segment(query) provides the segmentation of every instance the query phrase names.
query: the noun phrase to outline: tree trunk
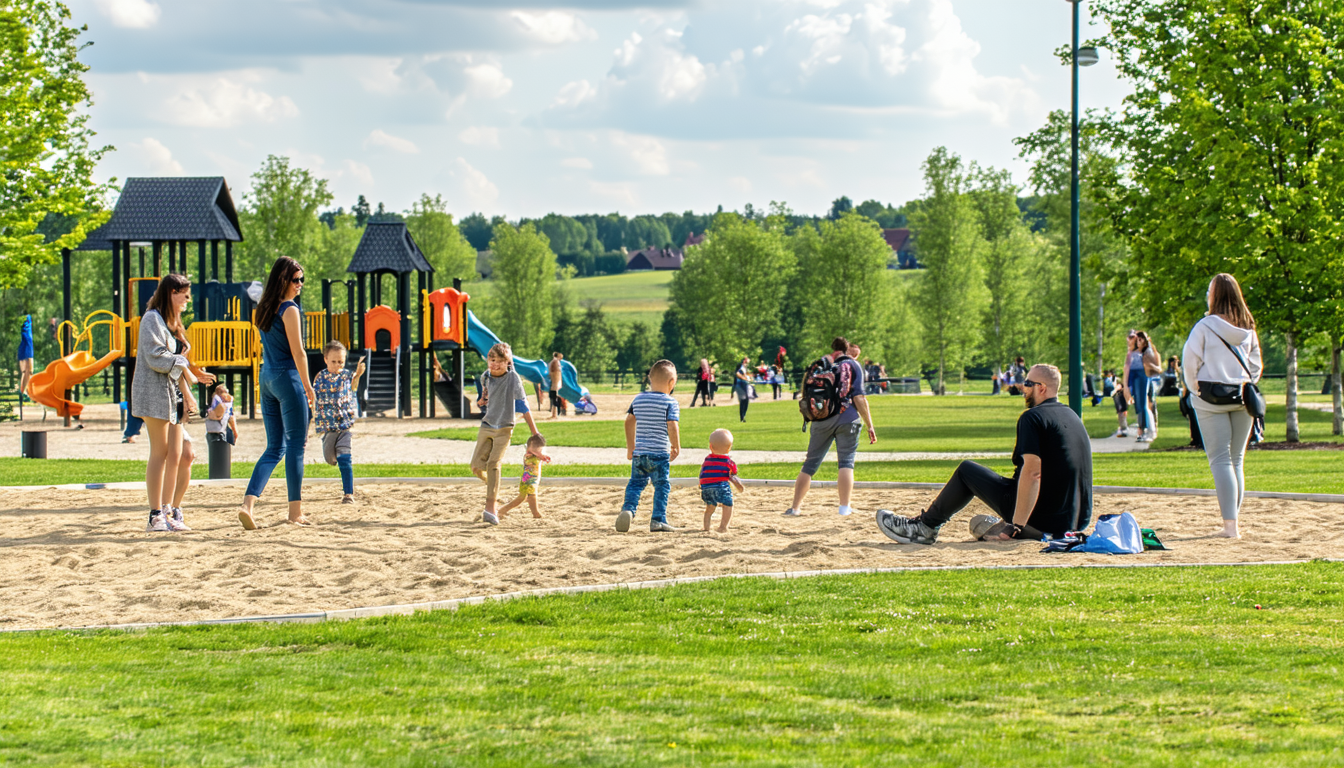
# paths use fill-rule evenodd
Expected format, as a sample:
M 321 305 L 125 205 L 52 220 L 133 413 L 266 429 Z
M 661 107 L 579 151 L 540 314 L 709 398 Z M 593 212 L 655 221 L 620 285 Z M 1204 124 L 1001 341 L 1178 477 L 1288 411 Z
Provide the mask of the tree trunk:
M 1344 383 L 1341 379 L 1341 354 L 1344 349 L 1344 343 L 1337 341 L 1332 347 L 1332 378 L 1333 418 L 1332 435 L 1339 435 L 1344 434 Z
M 1300 442 L 1300 435 L 1298 415 L 1298 367 L 1296 339 L 1295 333 L 1290 332 L 1285 334 L 1287 363 L 1285 384 L 1286 388 L 1286 441 L 1292 443 Z
M 941 396 L 945 394 L 945 350 L 940 350 L 937 388 L 934 394 Z

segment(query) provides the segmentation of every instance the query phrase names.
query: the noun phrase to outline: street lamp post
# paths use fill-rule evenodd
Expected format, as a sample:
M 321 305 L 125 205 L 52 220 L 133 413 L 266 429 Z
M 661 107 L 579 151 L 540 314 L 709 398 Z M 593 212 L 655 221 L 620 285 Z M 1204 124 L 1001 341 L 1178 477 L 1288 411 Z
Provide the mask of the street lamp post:
M 1090 47 L 1079 47 L 1079 35 L 1081 0 L 1068 0 L 1072 6 L 1072 39 L 1071 52 L 1072 98 L 1071 146 L 1072 153 L 1071 178 L 1070 330 L 1069 353 L 1069 405 L 1078 415 L 1082 415 L 1083 393 L 1081 292 L 1080 190 L 1079 169 L 1079 120 L 1078 116 L 1079 66 L 1090 66 L 1098 61 L 1097 49 Z

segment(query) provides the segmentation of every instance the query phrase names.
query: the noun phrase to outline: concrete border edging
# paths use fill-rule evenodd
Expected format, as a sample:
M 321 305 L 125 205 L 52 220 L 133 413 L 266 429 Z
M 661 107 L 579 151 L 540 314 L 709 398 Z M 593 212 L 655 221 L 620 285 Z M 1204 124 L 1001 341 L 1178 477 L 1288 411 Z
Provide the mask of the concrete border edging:
M 176 622 L 158 622 L 27 629 L 3 629 L 0 634 L 47 632 L 138 631 L 156 628 L 231 625 L 261 623 L 317 623 L 412 614 L 440 610 L 457 610 L 464 606 L 478 605 L 493 601 L 507 601 L 524 598 L 660 588 L 731 579 L 759 578 L 781 580 L 815 577 L 941 571 L 1012 571 L 1086 569 L 1116 569 L 1275 566 L 1300 565 L 1318 561 L 1336 563 L 1344 561 L 1333 557 L 1301 560 L 1215 563 L 1070 563 L 979 566 L 964 565 L 944 566 L 908 566 L 862 569 L 825 569 L 788 572 L 736 573 L 623 583 L 545 588 L 408 604 L 394 604 L 302 613 Z
M 0 492 L 17 492 L 47 490 L 145 490 L 144 481 L 26 486 L 0 486 Z M 1107 495 L 1126 494 L 1139 494 L 1212 497 L 1217 493 L 1211 489 L 1164 488 L 1136 486 L 1093 486 L 1094 493 Z M 357 485 L 401 484 L 444 485 L 480 483 L 475 477 L 365 477 L 354 479 Z M 1260 491 L 1246 491 L 1245 497 L 1329 503 L 1344 503 L 1344 494 L 1330 494 Z M 940 490 L 943 483 L 879 481 L 855 481 L 855 489 L 882 490 Z M 623 477 L 545 477 L 545 484 L 564 486 L 590 485 L 621 486 L 628 481 Z M 249 482 L 245 477 L 219 480 L 192 480 L 194 486 L 241 486 Z M 742 479 L 748 487 L 792 487 L 794 480 Z M 673 486 L 692 487 L 699 483 L 697 478 L 670 478 Z M 340 483 L 340 478 L 305 478 L 305 483 L 320 484 Z M 836 481 L 814 481 L 811 486 L 822 488 L 836 487 Z M 517 477 L 502 477 L 500 482 L 517 482 Z

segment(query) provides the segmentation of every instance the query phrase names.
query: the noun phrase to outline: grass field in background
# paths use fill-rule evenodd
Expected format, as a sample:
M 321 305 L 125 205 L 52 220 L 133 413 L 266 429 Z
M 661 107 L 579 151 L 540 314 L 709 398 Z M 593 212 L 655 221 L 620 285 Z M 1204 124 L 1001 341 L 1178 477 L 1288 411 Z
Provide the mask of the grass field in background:
M 860 451 L 903 452 L 1010 452 L 1015 445 L 1015 424 L 1024 407 L 1020 397 L 931 397 L 882 396 L 867 398 L 880 440 L 874 445 L 861 438 Z M 806 450 L 808 435 L 801 431 L 802 422 L 795 400 L 757 400 L 750 407 L 745 424 L 738 422 L 736 402 L 722 397 L 723 404 L 712 408 L 682 408 L 681 413 L 681 442 L 684 449 L 707 447 L 708 436 L 716 428 L 729 428 L 735 436 L 734 450 Z M 624 448 L 624 432 L 621 422 L 568 420 L 549 424 L 543 419 L 539 425 L 551 446 L 603 447 Z M 1159 436 L 1153 447 L 1158 449 L 1178 447 L 1189 443 L 1189 429 L 1174 397 L 1159 400 Z M 1344 438 L 1331 435 L 1332 416 L 1328 413 L 1299 408 L 1301 440 L 1339 442 Z M 1114 409 L 1108 400 L 1096 407 L 1084 407 L 1084 421 L 1092 437 L 1108 437 L 1116 428 Z M 1281 441 L 1285 438 L 1284 407 L 1271 400 L 1267 417 L 1267 441 Z M 475 428 L 448 428 L 414 433 L 418 436 L 448 439 L 476 440 Z M 524 442 L 527 432 L 525 425 L 514 431 L 514 442 Z
M 1337 674 L 1344 659 L 1344 565 L 1323 562 L 1291 566 L 1101 570 L 923 572 L 789 580 L 737 579 L 659 589 L 525 599 L 412 616 L 307 625 L 246 625 L 87 633 L 53 631 L 0 637 L 0 762 L 13 765 L 567 765 L 919 766 L 1212 765 L 1339 765 L 1344 713 Z
M 1251 450 L 1246 461 L 1247 486 L 1250 490 L 1309 493 L 1344 493 L 1344 452 L 1329 450 L 1275 451 Z M 1106 454 L 1094 456 L 1094 483 L 1101 485 L 1189 488 L 1212 488 L 1212 481 L 1204 454 L 1196 451 L 1168 451 L 1136 454 Z M 49 485 L 144 481 L 145 463 L 127 460 L 109 460 L 0 458 L 0 475 L 5 485 Z M 915 482 L 944 483 L 959 462 L 951 459 L 904 461 L 860 461 L 855 474 L 860 481 Z M 355 444 L 355 475 L 360 478 L 387 477 L 470 477 L 469 467 L 464 464 L 359 464 L 357 440 Z M 556 464 L 544 468 L 543 487 L 546 477 L 629 477 L 629 464 Z M 799 471 L 799 461 L 741 465 L 741 477 L 753 479 L 793 480 Z M 305 477 L 338 478 L 338 468 L 318 464 L 306 466 Z M 1009 459 L 979 459 L 981 463 L 1008 476 L 1014 470 Z M 833 456 L 816 474 L 818 480 L 836 480 L 836 466 Z M 673 466 L 674 477 L 696 477 L 699 471 L 696 465 Z M 233 477 L 246 479 L 250 474 L 253 464 L 234 463 Z M 200 461 L 193 468 L 193 478 L 206 479 L 209 469 Z M 521 467 L 504 465 L 505 476 L 516 477 Z M 283 465 L 276 468 L 273 483 L 284 477 Z
M 570 279 L 563 284 L 577 304 L 590 300 L 599 303 L 612 321 L 626 324 L 641 321 L 654 331 L 661 327 L 663 315 L 668 306 L 669 287 L 675 271 L 642 271 L 611 275 Z M 489 281 L 473 282 L 465 288 L 474 298 L 490 296 L 494 285 Z

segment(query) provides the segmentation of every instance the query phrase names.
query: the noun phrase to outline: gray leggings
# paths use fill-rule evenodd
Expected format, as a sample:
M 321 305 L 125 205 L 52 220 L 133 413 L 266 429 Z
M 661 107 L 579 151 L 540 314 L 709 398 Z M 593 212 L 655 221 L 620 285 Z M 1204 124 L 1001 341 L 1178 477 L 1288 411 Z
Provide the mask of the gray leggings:
M 1243 467 L 1245 451 L 1253 425 L 1253 419 L 1243 408 L 1228 412 L 1197 411 L 1197 419 L 1214 482 L 1221 515 L 1224 520 L 1237 520 L 1244 497 L 1245 487 Z

